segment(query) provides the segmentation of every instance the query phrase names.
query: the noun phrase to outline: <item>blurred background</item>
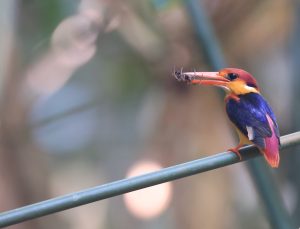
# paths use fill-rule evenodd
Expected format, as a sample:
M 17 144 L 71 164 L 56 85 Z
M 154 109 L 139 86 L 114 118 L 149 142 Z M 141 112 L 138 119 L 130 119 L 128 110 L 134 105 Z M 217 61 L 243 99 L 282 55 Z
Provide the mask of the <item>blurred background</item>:
M 186 70 L 211 70 L 203 54 L 203 48 L 196 35 L 189 10 L 185 1 L 173 0 L 25 0 L 0 0 L 0 101 L 1 105 L 0 134 L 0 210 L 4 211 L 60 195 L 151 171 L 224 151 L 237 143 L 225 114 L 223 100 L 216 88 L 188 86 L 178 83 L 172 75 L 174 67 Z M 261 202 L 244 163 L 237 164 L 141 191 L 91 204 L 9 227 L 18 229 L 59 228 L 108 228 L 143 228 L 147 229 L 162 228 L 209 228 L 270 228 Z M 256 77 L 264 94 L 276 113 L 282 135 L 300 130 L 300 80 L 299 76 L 300 46 L 300 2 L 295 0 L 262 1 L 254 0 L 199 0 L 216 33 L 230 67 L 244 68 Z M 300 156 L 295 149 L 281 152 L 281 168 L 272 171 L 289 213 L 300 226 L 300 179 L 299 175 Z

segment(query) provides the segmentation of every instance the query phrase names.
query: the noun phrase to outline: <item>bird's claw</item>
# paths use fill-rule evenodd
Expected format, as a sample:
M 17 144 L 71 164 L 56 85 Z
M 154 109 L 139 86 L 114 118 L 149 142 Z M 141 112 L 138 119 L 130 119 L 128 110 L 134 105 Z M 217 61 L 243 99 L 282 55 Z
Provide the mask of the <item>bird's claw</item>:
M 228 151 L 230 151 L 236 154 L 239 158 L 239 160 L 242 160 L 242 157 L 239 151 L 240 146 L 237 147 L 228 149 Z

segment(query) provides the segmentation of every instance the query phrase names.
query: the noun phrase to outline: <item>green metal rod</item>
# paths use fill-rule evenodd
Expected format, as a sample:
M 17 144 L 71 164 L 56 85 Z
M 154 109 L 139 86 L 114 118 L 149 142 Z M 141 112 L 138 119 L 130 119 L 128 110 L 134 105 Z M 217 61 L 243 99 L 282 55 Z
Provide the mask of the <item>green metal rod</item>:
M 223 56 L 222 50 L 216 37 L 213 31 L 213 27 L 204 10 L 201 6 L 201 1 L 197 0 L 186 0 L 185 2 L 190 16 L 192 20 L 197 37 L 204 53 L 205 54 L 210 66 L 215 70 L 219 70 L 226 67 L 225 59 Z
M 105 199 L 140 189 L 170 181 L 215 169 L 236 163 L 241 162 L 235 154 L 231 152 L 224 152 L 215 155 L 177 165 L 166 168 L 158 171 L 135 177 L 121 180 L 69 194 L 30 205 L 9 211 L 0 214 L 0 227 L 4 227 L 57 212 L 83 205 L 93 202 Z M 300 143 L 300 132 L 294 133 L 281 137 L 282 144 L 281 149 L 287 148 Z M 244 161 L 257 156 L 261 155 L 257 149 L 253 146 L 245 146 L 240 151 Z
M 272 228 L 277 229 L 290 229 L 295 228 L 291 219 L 288 215 L 286 211 L 281 197 L 276 186 L 273 178 L 268 168 L 260 161 L 254 160 L 247 164 L 253 180 L 259 195 L 265 208 L 271 224 Z M 220 44 L 219 43 L 204 9 L 201 5 L 202 2 L 198 0 L 185 0 L 188 12 L 191 17 L 196 33 L 207 59 L 209 64 L 214 70 L 218 70 L 226 67 L 225 61 Z
M 273 181 L 268 178 L 272 176 L 271 172 L 262 161 L 252 160 L 248 162 L 248 167 L 252 175 L 256 176 L 255 182 L 256 188 L 261 195 L 261 197 L 268 196 L 268 198 L 262 200 L 265 204 L 266 209 L 267 209 L 266 213 L 270 219 L 270 223 L 274 229 L 278 228 L 283 229 L 292 229 L 297 228 L 293 224 L 293 222 L 288 215 L 282 202 L 278 188 L 275 187 L 271 192 L 268 187 L 273 187 Z M 271 207 L 275 205 L 278 207 Z M 280 202 L 277 200 L 280 199 Z

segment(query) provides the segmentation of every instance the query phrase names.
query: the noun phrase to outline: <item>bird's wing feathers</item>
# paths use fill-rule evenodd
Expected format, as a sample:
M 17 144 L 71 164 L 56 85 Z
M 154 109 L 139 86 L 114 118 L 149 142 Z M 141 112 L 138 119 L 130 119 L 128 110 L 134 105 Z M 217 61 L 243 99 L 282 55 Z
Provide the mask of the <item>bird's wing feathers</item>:
M 250 140 L 262 149 L 266 148 L 265 138 L 270 138 L 274 133 L 278 139 L 279 135 L 278 127 L 276 122 L 275 117 L 271 109 L 267 103 L 261 95 L 254 93 L 250 93 L 240 97 L 240 101 L 236 101 L 232 99 L 227 102 L 226 110 L 228 115 L 230 119 L 245 136 L 248 136 L 249 140 Z M 272 120 L 269 123 L 268 117 Z M 249 129 L 251 131 L 249 134 Z
M 272 167 L 278 167 L 279 163 L 279 151 L 280 139 L 278 126 L 276 122 L 275 116 L 268 104 L 260 94 L 253 93 L 249 93 L 241 96 L 239 102 L 233 99 L 227 100 L 226 110 L 228 115 L 230 119 L 243 134 L 259 148 L 268 162 Z

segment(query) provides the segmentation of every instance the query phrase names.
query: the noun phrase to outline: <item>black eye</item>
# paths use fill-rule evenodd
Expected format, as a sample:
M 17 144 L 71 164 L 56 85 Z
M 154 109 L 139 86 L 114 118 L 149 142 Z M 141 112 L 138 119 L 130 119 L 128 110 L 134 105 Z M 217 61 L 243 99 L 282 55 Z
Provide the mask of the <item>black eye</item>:
M 238 74 L 234 73 L 228 73 L 227 76 L 228 79 L 231 80 L 236 80 L 234 79 L 238 78 Z

